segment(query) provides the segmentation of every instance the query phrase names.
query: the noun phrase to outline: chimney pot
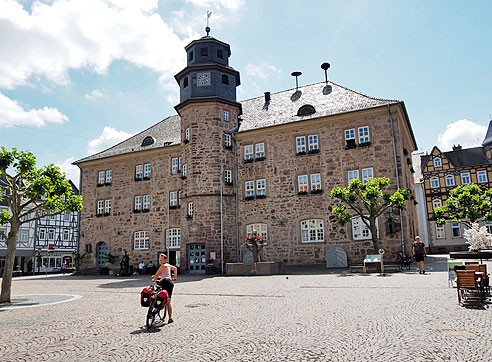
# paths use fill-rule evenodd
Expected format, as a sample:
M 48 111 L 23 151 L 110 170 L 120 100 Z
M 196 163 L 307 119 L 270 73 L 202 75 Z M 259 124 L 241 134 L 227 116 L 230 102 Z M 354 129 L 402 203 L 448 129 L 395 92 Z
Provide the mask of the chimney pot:
M 463 147 L 459 144 L 457 145 L 453 145 L 453 151 L 461 150 L 462 148 Z
M 264 93 L 265 99 L 265 103 L 269 103 L 271 99 L 271 94 L 270 92 L 266 92 Z

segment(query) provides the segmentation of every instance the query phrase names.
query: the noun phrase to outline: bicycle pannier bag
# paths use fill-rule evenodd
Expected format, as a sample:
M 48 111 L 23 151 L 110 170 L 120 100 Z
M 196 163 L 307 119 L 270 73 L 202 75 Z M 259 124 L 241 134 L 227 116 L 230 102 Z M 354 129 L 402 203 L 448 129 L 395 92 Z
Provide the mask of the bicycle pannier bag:
M 161 290 L 157 295 L 156 302 L 156 306 L 160 308 L 161 309 L 163 309 L 167 302 L 168 294 L 168 292 L 164 290 Z
M 141 293 L 141 306 L 143 307 L 147 307 L 150 305 L 151 295 L 153 288 L 154 287 L 150 286 L 144 288 Z

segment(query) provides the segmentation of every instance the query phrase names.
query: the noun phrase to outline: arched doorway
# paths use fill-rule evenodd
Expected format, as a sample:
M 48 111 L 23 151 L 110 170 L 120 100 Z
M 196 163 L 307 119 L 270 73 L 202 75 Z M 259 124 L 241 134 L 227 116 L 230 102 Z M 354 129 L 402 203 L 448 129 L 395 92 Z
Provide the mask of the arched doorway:
M 326 268 L 344 268 L 348 267 L 347 258 L 347 254 L 343 248 L 337 246 L 329 249 L 326 254 Z
M 103 242 L 101 242 L 97 244 L 96 249 L 96 260 L 97 266 L 101 267 L 105 267 L 106 265 L 106 253 L 107 247 L 105 243 Z

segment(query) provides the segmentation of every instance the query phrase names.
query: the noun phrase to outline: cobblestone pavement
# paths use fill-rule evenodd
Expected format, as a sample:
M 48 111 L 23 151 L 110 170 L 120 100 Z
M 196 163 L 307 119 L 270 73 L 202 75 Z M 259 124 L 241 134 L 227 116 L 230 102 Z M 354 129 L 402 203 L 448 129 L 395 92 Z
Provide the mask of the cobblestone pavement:
M 433 270 L 425 276 L 413 271 L 393 274 L 383 277 L 377 274 L 317 273 L 262 277 L 201 277 L 185 275 L 179 277 L 173 298 L 175 324 L 161 324 L 150 332 L 144 327 L 146 310 L 139 306 L 139 292 L 149 281 L 148 277 L 117 278 L 113 277 L 57 276 L 16 277 L 13 282 L 13 295 L 32 294 L 70 294 L 83 296 L 73 301 L 36 307 L 0 311 L 0 361 L 11 361 L 238 361 L 492 361 L 492 308 L 464 307 L 458 305 L 456 289 L 448 288 L 446 260 L 433 257 L 427 265 Z

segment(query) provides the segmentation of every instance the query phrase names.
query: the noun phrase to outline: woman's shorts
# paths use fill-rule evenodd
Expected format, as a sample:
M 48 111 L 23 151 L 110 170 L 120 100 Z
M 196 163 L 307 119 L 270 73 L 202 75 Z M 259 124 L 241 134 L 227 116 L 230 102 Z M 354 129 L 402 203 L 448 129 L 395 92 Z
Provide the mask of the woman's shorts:
M 423 262 L 424 260 L 424 254 L 416 254 L 415 257 L 415 261 L 418 262 Z
M 161 287 L 168 292 L 169 297 L 171 298 L 174 286 L 174 284 L 172 280 L 168 279 L 162 279 L 160 283 Z

